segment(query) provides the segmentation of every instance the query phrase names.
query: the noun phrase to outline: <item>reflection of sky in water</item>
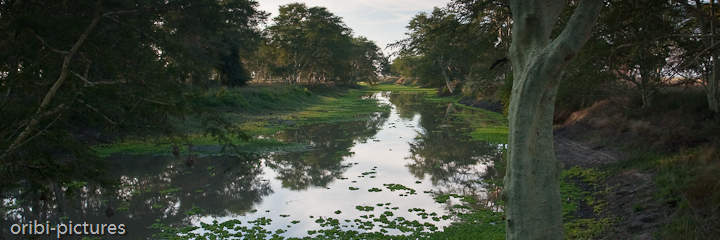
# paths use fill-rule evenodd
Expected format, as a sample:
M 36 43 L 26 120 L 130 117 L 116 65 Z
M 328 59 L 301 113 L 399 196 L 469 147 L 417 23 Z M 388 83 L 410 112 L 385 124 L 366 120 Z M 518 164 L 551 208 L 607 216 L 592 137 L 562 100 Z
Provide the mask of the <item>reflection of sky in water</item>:
M 0 226 L 8 226 L 23 219 L 41 219 L 59 222 L 59 217 L 68 216 L 70 220 L 97 223 L 125 223 L 131 238 L 147 238 L 158 230 L 146 229 L 158 219 L 164 224 L 175 227 L 239 219 L 247 227 L 249 221 L 264 217 L 272 220 L 271 225 L 263 227 L 273 232 L 279 229 L 287 230 L 282 236 L 303 237 L 311 230 L 324 229 L 316 221 L 319 217 L 340 219 L 340 225 L 358 225 L 351 220 L 373 221 L 359 216 L 374 214 L 376 218 L 386 211 L 391 211 L 390 220 L 402 217 L 410 221 L 429 222 L 440 228 L 449 225 L 451 220 L 433 221 L 431 217 L 424 219 L 408 209 L 419 208 L 439 216 L 448 215 L 448 205 L 460 204 L 459 199 L 451 198 L 451 202 L 444 204 L 435 203 L 432 194 L 423 192 L 459 194 L 486 198 L 487 193 L 478 179 L 500 179 L 492 164 L 502 157 L 498 152 L 503 146 L 490 146 L 483 142 L 466 141 L 470 138 L 462 134 L 473 131 L 451 114 L 477 114 L 472 111 L 450 107 L 446 104 L 421 101 L 419 95 L 379 93 L 369 96 L 392 106 L 391 114 L 376 114 L 363 121 L 355 121 L 294 126 L 273 136 L 283 141 L 313 144 L 314 151 L 275 153 L 262 159 L 258 169 L 254 161 L 255 157 L 223 156 L 201 157 L 192 169 L 184 164 L 185 156 L 114 156 L 108 169 L 108 178 L 117 180 L 123 185 L 116 189 L 94 186 L 83 187 L 78 198 L 67 197 L 63 200 L 53 200 L 50 205 L 38 207 L 38 198 L 28 199 L 26 207 L 6 212 Z M 414 195 L 400 196 L 405 190 L 392 191 L 382 184 L 400 184 L 417 191 Z M 112 219 L 103 215 L 107 206 L 113 206 L 117 213 Z M 185 213 L 195 207 L 204 211 L 198 215 L 189 216 Z M 3 199 L 3 207 L 18 203 L 16 198 Z M 371 206 L 375 209 L 369 212 L 356 210 L 355 206 Z M 6 227 L 0 230 L 0 238 L 9 239 Z M 53 212 L 62 205 L 67 205 L 65 213 Z M 340 152 L 355 152 L 351 156 L 338 157 Z M 371 231 L 379 231 L 382 223 L 374 222 L 375 226 Z M 372 188 L 379 188 L 382 192 L 367 192 Z M 389 230 L 389 234 L 401 234 L 396 230 Z M 361 232 L 366 230 L 352 228 Z
M 263 198 L 262 202 L 255 206 L 256 212 L 241 216 L 230 216 L 221 218 L 205 217 L 201 218 L 201 222 L 210 223 L 215 220 L 222 222 L 233 219 L 240 219 L 245 226 L 253 226 L 246 222 L 263 217 L 272 219 L 272 223 L 264 228 L 273 232 L 279 229 L 288 230 L 283 236 L 301 237 L 307 235 L 308 230 L 317 230 L 322 229 L 316 221 L 319 217 L 340 219 L 341 225 L 357 225 L 353 222 L 345 222 L 344 220 L 362 219 L 361 215 L 374 214 L 377 218 L 385 211 L 392 211 L 394 215 L 388 219 L 402 217 L 410 221 L 429 222 L 440 228 L 449 225 L 451 220 L 434 221 L 430 218 L 424 219 L 415 212 L 409 212 L 408 209 L 417 208 L 425 209 L 426 213 L 436 213 L 440 216 L 448 214 L 445 204 L 435 203 L 432 194 L 423 192 L 428 191 L 454 193 L 447 184 L 433 184 L 429 179 L 431 172 L 421 178 L 416 177 L 407 167 L 410 153 L 410 143 L 420 134 L 430 131 L 419 127 L 421 114 L 415 114 L 410 118 L 402 118 L 397 112 L 397 107 L 393 106 L 391 113 L 377 134 L 366 142 L 355 141 L 355 146 L 348 150 L 356 154 L 343 158 L 342 165 L 352 164 L 342 175 L 343 179 L 337 179 L 324 187 L 310 187 L 306 190 L 297 191 L 284 188 L 276 172 L 264 163 L 265 179 L 271 179 L 271 186 L 275 193 Z M 468 172 L 455 174 L 456 178 L 471 178 L 477 181 L 488 165 L 476 164 L 467 168 Z M 391 183 L 400 184 L 417 191 L 414 195 L 400 196 L 405 190 L 391 191 L 382 185 Z M 374 94 L 381 104 L 391 104 L 386 95 Z M 369 212 L 356 210 L 354 206 L 374 206 L 374 210 Z M 381 223 L 375 222 L 376 226 L 370 231 L 379 231 Z M 367 192 L 372 188 L 380 188 L 382 192 Z M 397 230 L 390 230 L 388 234 L 402 234 Z M 364 172 L 377 172 L 361 177 Z M 366 231 L 355 227 L 351 229 L 362 232 Z M 390 203 L 390 205 L 376 206 L 380 203 Z M 454 204 L 458 204 L 457 199 L 450 199 Z M 482 159 L 486 156 L 478 156 L 473 158 Z M 292 222 L 299 219 L 300 223 L 292 224 Z M 360 190 L 349 190 L 350 186 Z M 279 215 L 291 215 L 283 218 Z M 338 209 L 341 214 L 335 214 Z M 397 210 L 390 209 L 398 206 Z
M 423 192 L 433 190 L 432 182 L 416 178 L 406 167 L 409 148 L 408 142 L 413 140 L 417 135 L 419 115 L 410 120 L 402 120 L 393 107 L 388 119 L 376 135 L 365 143 L 358 142 L 350 151 L 356 154 L 343 158 L 343 164 L 358 163 L 347 169 L 342 176 L 345 180 L 338 179 L 328 185 L 329 189 L 316 187 L 312 187 L 304 191 L 295 191 L 283 188 L 280 181 L 276 181 L 276 172 L 265 166 L 266 179 L 271 179 L 271 185 L 275 192 L 264 198 L 261 204 L 254 206 L 259 211 L 242 216 L 232 216 L 218 219 L 210 217 L 204 217 L 200 220 L 208 224 L 215 220 L 221 222 L 237 218 L 244 223 L 262 217 L 273 219 L 272 224 L 265 228 L 274 232 L 278 229 L 286 229 L 286 233 L 281 235 L 297 237 L 306 236 L 308 230 L 318 230 L 322 228 L 314 221 L 321 216 L 325 218 L 331 217 L 341 220 L 341 225 L 352 225 L 342 220 L 360 219 L 361 215 L 373 214 L 377 217 L 385 211 L 392 211 L 394 215 L 391 219 L 401 216 L 410 221 L 430 222 L 439 227 L 449 225 L 450 220 L 433 221 L 431 218 L 423 219 L 414 212 L 408 212 L 408 209 L 417 208 L 425 209 L 426 213 L 447 214 L 442 205 L 435 202 L 431 194 Z M 415 190 L 416 194 L 404 196 L 405 190 L 391 191 L 382 185 L 391 183 L 400 184 Z M 354 206 L 375 206 L 374 211 L 367 212 L 357 210 Z M 389 104 L 387 98 L 376 96 L 382 104 Z M 380 188 L 382 192 L 367 192 L 372 188 Z M 360 177 L 364 172 L 378 172 Z M 378 203 L 392 203 L 378 208 Z M 280 217 L 281 213 L 291 216 L 286 218 Z M 299 224 L 291 224 L 295 220 L 300 220 Z M 350 186 L 360 190 L 349 190 Z M 384 208 L 400 207 L 396 210 Z M 372 231 L 381 229 L 377 225 Z M 391 230 L 390 234 L 400 234 Z M 339 209 L 342 213 L 334 214 Z M 293 226 L 287 229 L 287 224 Z

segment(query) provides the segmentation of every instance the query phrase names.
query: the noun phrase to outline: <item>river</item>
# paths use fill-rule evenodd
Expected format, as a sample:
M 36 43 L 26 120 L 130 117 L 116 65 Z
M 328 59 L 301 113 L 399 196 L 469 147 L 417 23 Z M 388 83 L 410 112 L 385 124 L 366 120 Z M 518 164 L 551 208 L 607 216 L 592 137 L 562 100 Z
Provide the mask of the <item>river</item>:
M 365 96 L 391 106 L 390 112 L 380 112 L 351 121 L 297 125 L 272 135 L 260 136 L 308 146 L 301 150 L 283 151 L 237 156 L 202 155 L 191 168 L 184 163 L 187 156 L 157 155 L 114 155 L 108 158 L 107 177 L 112 183 L 97 183 L 77 182 L 77 191 L 67 191 L 73 186 L 63 186 L 63 196 L 54 201 L 21 198 L 22 190 L 6 193 L 12 196 L 3 200 L 5 219 L 0 222 L 0 232 L 5 239 L 20 238 L 12 233 L 12 225 L 33 221 L 55 223 L 124 224 L 125 236 L 134 239 L 150 238 L 164 230 L 190 226 L 199 227 L 191 232 L 197 234 L 210 234 L 220 223 L 239 219 L 236 225 L 254 233 L 266 233 L 286 237 L 304 237 L 313 231 L 330 229 L 335 226 L 343 231 L 378 232 L 394 235 L 408 230 L 391 224 L 421 226 L 424 231 L 440 231 L 454 220 L 451 206 L 466 204 L 452 196 L 444 203 L 438 203 L 435 198 L 448 194 L 471 196 L 480 201 L 475 206 L 494 207 L 495 193 L 484 180 L 500 181 L 502 174 L 494 167 L 502 158 L 502 145 L 473 140 L 468 134 L 473 130 L 463 119 L 481 113 L 471 109 L 425 100 L 421 94 L 381 92 Z M 111 217 L 106 217 L 109 206 L 114 210 Z M 56 238 L 54 233 L 41 238 Z

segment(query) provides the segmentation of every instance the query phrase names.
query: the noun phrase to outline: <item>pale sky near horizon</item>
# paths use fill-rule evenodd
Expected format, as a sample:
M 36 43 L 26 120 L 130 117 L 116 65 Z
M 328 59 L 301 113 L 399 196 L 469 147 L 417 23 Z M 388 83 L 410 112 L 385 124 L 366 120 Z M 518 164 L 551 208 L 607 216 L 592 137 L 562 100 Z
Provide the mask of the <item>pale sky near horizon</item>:
M 421 12 L 431 12 L 434 7 L 445 7 L 450 0 L 307 0 L 303 1 L 293 0 L 256 0 L 259 4 L 259 9 L 271 13 L 270 19 L 277 17 L 279 6 L 297 2 L 304 3 L 309 7 L 319 6 L 326 7 L 329 11 L 337 16 L 341 17 L 344 23 L 353 30 L 355 36 L 364 36 L 370 40 L 373 40 L 385 53 L 389 53 L 391 49 L 385 49 L 386 45 L 405 38 L 406 27 L 412 17 Z

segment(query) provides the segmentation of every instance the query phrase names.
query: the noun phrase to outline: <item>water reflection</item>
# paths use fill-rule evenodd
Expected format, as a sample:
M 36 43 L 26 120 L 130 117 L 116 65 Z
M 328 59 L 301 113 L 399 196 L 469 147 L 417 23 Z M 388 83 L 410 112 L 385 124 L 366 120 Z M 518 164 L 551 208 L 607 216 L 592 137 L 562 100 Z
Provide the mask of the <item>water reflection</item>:
M 387 93 L 367 95 L 393 105 L 391 112 L 377 113 L 355 121 L 298 125 L 265 138 L 309 145 L 310 151 L 275 152 L 265 156 L 207 156 L 199 158 L 192 168 L 185 164 L 185 156 L 128 156 L 120 155 L 109 158 L 106 165 L 95 169 L 107 172 L 103 177 L 112 181 L 94 180 L 83 175 L 77 176 L 68 175 L 64 180 L 45 180 L 43 187 L 31 187 L 32 179 L 22 180 L 23 188 L 4 188 L 0 225 L 0 237 L 7 239 L 19 238 L 9 233 L 10 225 L 30 220 L 47 221 L 54 223 L 73 221 L 77 222 L 125 224 L 131 238 L 148 238 L 159 231 L 147 228 L 157 222 L 173 227 L 198 226 L 200 222 L 224 221 L 231 219 L 240 219 L 244 222 L 261 217 L 275 218 L 275 227 L 294 226 L 284 236 L 304 236 L 309 229 L 318 229 L 317 223 L 307 220 L 309 215 L 338 217 L 339 211 L 346 220 L 373 213 L 356 211 L 356 206 L 372 206 L 381 203 L 393 204 L 376 210 L 378 215 L 384 211 L 396 211 L 395 216 L 418 221 L 429 221 L 406 211 L 411 208 L 422 208 L 442 214 L 443 206 L 435 203 L 432 197 L 441 194 L 471 195 L 484 200 L 483 206 L 492 206 L 497 190 L 487 190 L 490 186 L 481 180 L 499 180 L 504 172 L 496 167 L 502 156 L 497 146 L 471 140 L 466 134 L 472 131 L 458 116 L 480 114 L 471 110 L 447 104 L 424 101 L 419 94 L 393 94 Z M 418 195 L 402 196 L 383 187 L 385 183 L 402 184 L 418 191 Z M 104 214 L 110 206 L 116 214 L 109 218 Z M 368 192 L 372 188 L 382 188 L 384 192 Z M 446 220 L 432 223 L 447 226 Z M 278 215 L 288 215 L 293 217 L 277 219 Z M 296 225 L 290 221 L 303 219 Z
M 416 131 L 417 135 L 413 141 L 409 142 L 410 148 L 407 167 L 412 174 L 421 179 L 427 174 L 437 189 L 437 194 L 456 194 L 472 196 L 485 201 L 485 206 L 493 206 L 497 198 L 497 188 L 486 182 L 498 181 L 503 178 L 504 171 L 497 171 L 494 164 L 502 162 L 502 152 L 498 150 L 498 146 L 480 141 L 473 141 L 465 134 L 472 131 L 463 119 L 455 116 L 460 115 L 479 115 L 482 114 L 472 109 L 455 107 L 452 103 L 442 104 L 420 101 L 421 95 L 417 94 L 389 94 L 389 101 L 398 108 L 398 114 L 407 120 L 418 115 L 420 128 Z
M 329 183 L 340 177 L 350 165 L 344 165 L 342 161 L 345 157 L 353 154 L 350 150 L 359 142 L 366 142 L 370 138 L 375 135 L 387 119 L 387 114 L 377 113 L 370 116 L 364 121 L 350 121 L 339 124 L 335 123 L 324 123 L 308 125 L 302 125 L 296 128 L 284 130 L 274 135 L 273 137 L 284 142 L 290 142 L 307 144 L 315 150 L 304 152 L 294 152 L 268 157 L 266 164 L 278 174 L 277 179 L 282 181 L 282 187 L 294 190 L 305 190 L 309 187 L 327 187 Z
M 63 186 L 53 201 L 45 201 L 42 208 L 34 207 L 22 193 L 18 192 L 11 201 L 17 202 L 23 201 L 20 208 L 10 209 L 6 212 L 2 227 L 2 235 L 7 238 L 12 238 L 8 230 L 12 224 L 35 220 L 56 223 L 73 221 L 77 222 L 125 224 L 130 237 L 147 237 L 155 233 L 147 228 L 159 219 L 174 226 L 190 226 L 198 217 L 192 215 L 193 211 L 201 210 L 205 216 L 221 217 L 231 215 L 242 215 L 248 212 L 266 196 L 273 193 L 267 180 L 262 179 L 262 171 L 258 159 L 247 159 L 235 156 L 212 156 L 200 158 L 193 168 L 184 165 L 184 157 L 166 156 L 113 156 L 108 167 L 108 177 L 119 180 L 115 187 L 105 187 L 92 183 L 75 182 L 77 188 L 70 186 Z M 106 217 L 106 211 L 111 206 L 116 213 L 111 217 Z

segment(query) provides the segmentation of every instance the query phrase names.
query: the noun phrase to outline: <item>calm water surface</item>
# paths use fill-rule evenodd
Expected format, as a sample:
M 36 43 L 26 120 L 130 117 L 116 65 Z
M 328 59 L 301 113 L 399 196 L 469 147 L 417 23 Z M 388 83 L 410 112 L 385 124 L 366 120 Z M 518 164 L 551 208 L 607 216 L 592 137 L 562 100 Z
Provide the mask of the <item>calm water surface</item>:
M 109 158 L 108 178 L 120 183 L 117 187 L 92 183 L 84 185 L 80 181 L 76 191 L 67 191 L 71 186 L 52 186 L 66 191 L 51 200 L 25 199 L 21 196 L 34 196 L 20 191 L 6 193 L 14 197 L 3 199 L 4 219 L 0 224 L 2 236 L 7 239 L 18 238 L 9 232 L 11 224 L 30 221 L 106 223 L 125 224 L 128 236 L 133 239 L 150 237 L 159 230 L 147 228 L 157 222 L 170 226 L 198 226 L 202 223 L 222 222 L 237 219 L 247 226 L 249 221 L 260 218 L 273 219 L 265 228 L 274 232 L 279 229 L 286 230 L 281 236 L 294 237 L 308 236 L 308 230 L 324 229 L 315 221 L 322 217 L 340 219 L 344 229 L 363 231 L 380 231 L 380 226 L 369 229 L 358 229 L 356 223 L 343 220 L 363 219 L 363 215 L 380 215 L 386 211 L 392 211 L 394 217 L 431 223 L 440 228 L 449 225 L 453 219 L 432 219 L 407 210 L 418 208 L 440 216 L 449 214 L 450 206 L 461 203 L 455 197 L 443 205 L 432 198 L 441 194 L 471 195 L 481 200 L 481 205 L 492 206 L 495 192 L 487 189 L 482 180 L 498 180 L 502 177 L 494 167 L 501 157 L 500 146 L 472 140 L 466 134 L 472 131 L 461 119 L 480 114 L 471 110 L 450 105 L 424 101 L 418 94 L 401 94 L 385 92 L 367 96 L 392 107 L 389 113 L 377 113 L 355 121 L 299 125 L 270 136 L 281 141 L 308 145 L 310 150 L 296 151 L 276 151 L 260 157 L 240 156 L 201 156 L 192 168 L 185 165 L 185 156 L 137 156 L 117 155 Z M 415 191 L 389 189 L 387 184 L 400 184 Z M 106 217 L 105 210 L 111 206 L 117 212 L 110 218 Z M 356 206 L 373 206 L 373 211 L 359 211 Z M 402 234 L 396 230 L 390 230 L 389 234 Z M 206 231 L 198 228 L 197 233 Z

